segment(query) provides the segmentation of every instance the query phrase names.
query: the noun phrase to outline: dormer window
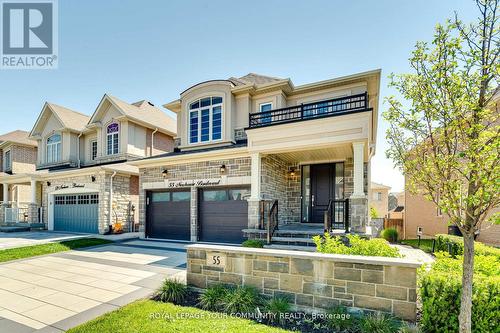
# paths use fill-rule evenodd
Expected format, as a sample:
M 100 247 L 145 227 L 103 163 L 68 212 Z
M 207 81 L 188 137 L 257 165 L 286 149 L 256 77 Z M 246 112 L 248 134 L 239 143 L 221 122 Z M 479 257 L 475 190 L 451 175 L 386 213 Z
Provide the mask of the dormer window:
M 111 155 L 118 154 L 119 150 L 119 125 L 116 123 L 111 123 L 111 124 L 107 126 L 107 155 Z
M 192 143 L 208 142 L 220 140 L 222 137 L 222 103 L 223 101 L 222 97 L 208 97 L 201 99 L 194 102 L 189 105 L 189 142 Z
M 46 149 L 47 157 L 46 155 L 47 163 L 52 163 L 59 162 L 61 159 L 61 135 L 59 134 L 54 134 L 47 139 Z

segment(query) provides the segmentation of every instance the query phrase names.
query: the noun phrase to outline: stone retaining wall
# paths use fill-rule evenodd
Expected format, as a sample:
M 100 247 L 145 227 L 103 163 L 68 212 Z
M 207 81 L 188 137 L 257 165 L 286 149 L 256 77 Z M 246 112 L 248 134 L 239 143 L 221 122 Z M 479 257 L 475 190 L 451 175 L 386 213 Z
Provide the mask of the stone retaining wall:
M 263 293 L 270 296 L 288 296 L 297 309 L 309 310 L 323 310 L 333 306 L 340 305 L 366 310 L 373 310 L 386 312 L 407 320 L 416 320 L 416 271 L 420 263 L 403 259 L 393 258 L 338 255 L 267 249 L 254 249 L 230 246 L 195 244 L 187 247 L 187 284 L 199 288 L 205 288 L 218 283 L 237 285 L 250 285 L 256 287 Z

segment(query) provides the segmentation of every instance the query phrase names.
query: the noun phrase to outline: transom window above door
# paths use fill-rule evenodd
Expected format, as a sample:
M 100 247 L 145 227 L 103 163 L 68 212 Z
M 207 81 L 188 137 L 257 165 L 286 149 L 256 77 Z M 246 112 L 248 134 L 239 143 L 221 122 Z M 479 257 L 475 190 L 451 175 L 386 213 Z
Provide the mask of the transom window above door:
M 59 134 L 54 134 L 47 139 L 46 150 L 46 159 L 47 163 L 53 163 L 57 162 L 61 160 L 61 135 Z
M 193 102 L 189 105 L 189 142 L 194 143 L 207 142 L 220 140 L 222 137 L 222 106 L 223 98 L 214 96 L 216 97 L 208 97 L 197 100 Z
M 111 124 L 107 126 L 107 155 L 111 155 L 118 154 L 119 150 L 119 125 L 116 123 L 111 123 Z

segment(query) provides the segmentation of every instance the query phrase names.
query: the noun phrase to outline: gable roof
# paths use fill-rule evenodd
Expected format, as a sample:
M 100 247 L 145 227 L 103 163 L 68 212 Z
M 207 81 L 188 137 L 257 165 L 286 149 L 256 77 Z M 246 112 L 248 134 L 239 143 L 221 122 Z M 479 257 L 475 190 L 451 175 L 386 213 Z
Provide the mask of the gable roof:
M 90 119 L 90 117 L 76 111 L 51 103 L 47 103 L 47 104 L 65 128 L 72 130 L 78 131 L 79 132 L 83 131 L 87 124 Z
M 253 84 L 257 85 L 275 82 L 286 80 L 280 78 L 262 75 L 254 73 L 248 73 L 248 74 L 239 78 L 232 77 L 228 79 L 228 80 L 232 82 L 236 85 L 244 85 Z
M 381 184 L 379 183 L 371 182 L 371 188 L 376 189 L 391 189 L 391 187 L 386 185 Z
M 131 120 L 138 123 L 154 129 L 156 128 L 162 132 L 172 136 L 176 136 L 177 125 L 175 119 L 169 116 L 161 110 L 157 108 L 150 102 L 143 100 L 131 104 L 123 101 L 116 97 L 106 94 L 105 94 L 88 123 L 92 123 L 104 102 L 107 100 L 118 109 L 118 111 Z
M 25 145 L 33 146 L 35 147 L 37 146 L 37 142 L 30 139 L 29 138 L 29 132 L 21 130 L 17 130 L 1 135 L 0 136 L 0 144 L 7 143 L 7 142 L 20 144 Z

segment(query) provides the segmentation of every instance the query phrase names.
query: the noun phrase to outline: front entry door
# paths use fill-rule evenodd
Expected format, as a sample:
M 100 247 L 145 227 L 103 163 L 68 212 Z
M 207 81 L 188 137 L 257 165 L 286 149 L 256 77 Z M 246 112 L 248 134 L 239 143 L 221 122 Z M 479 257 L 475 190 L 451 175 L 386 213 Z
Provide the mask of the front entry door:
M 311 222 L 316 223 L 324 223 L 324 212 L 328 209 L 329 200 L 334 198 L 334 175 L 335 177 L 334 168 L 335 164 L 318 164 L 316 165 L 311 165 L 311 171 L 310 175 L 311 179 Z

